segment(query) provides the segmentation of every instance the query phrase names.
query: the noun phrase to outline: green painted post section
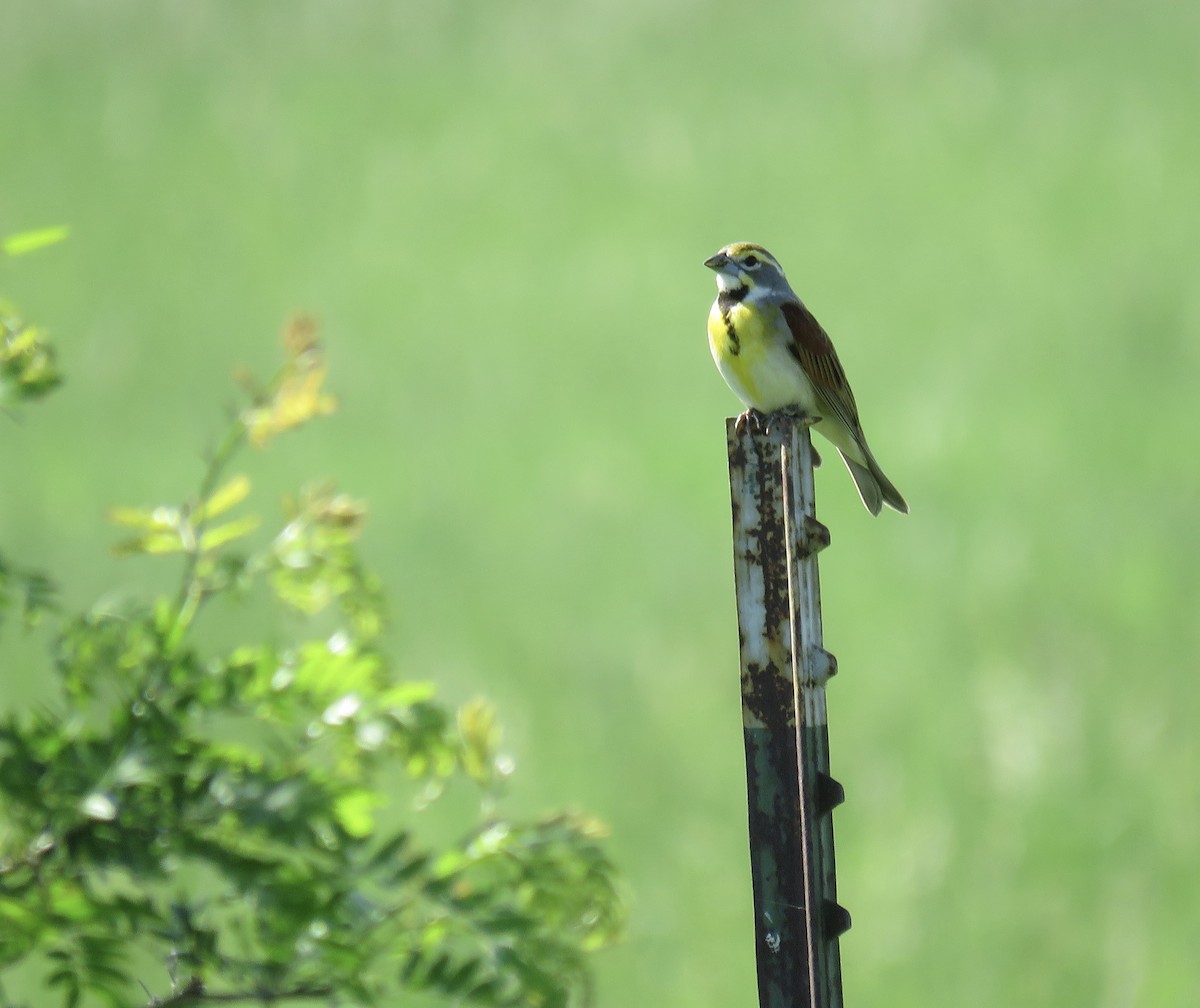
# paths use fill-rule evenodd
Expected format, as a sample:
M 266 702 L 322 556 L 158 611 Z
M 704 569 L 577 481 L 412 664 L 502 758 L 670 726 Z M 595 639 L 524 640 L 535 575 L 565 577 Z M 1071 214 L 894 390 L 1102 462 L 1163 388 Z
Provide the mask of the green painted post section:
M 727 421 L 748 796 L 750 845 L 760 1008 L 843 1008 L 838 937 L 849 927 L 849 916 L 837 902 L 831 810 L 841 801 L 841 787 L 830 776 L 824 685 L 837 666 L 822 644 L 817 554 L 829 543 L 828 531 L 816 521 L 812 472 L 814 455 L 806 422 L 775 416 L 768 432 Z

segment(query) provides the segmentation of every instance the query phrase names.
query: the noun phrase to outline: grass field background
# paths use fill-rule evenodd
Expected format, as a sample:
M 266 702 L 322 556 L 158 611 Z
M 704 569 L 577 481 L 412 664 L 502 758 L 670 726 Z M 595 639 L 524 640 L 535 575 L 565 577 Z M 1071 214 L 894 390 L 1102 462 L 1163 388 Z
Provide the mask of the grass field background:
M 598 959 L 599 1005 L 753 1006 L 755 998 L 723 420 L 737 406 L 709 360 L 703 324 L 715 287 L 701 260 L 730 240 L 769 246 L 839 346 L 875 450 L 913 509 L 871 520 L 833 460 L 817 475 L 820 510 L 834 537 L 822 565 L 826 642 L 841 663 L 830 693 L 833 766 L 849 797 L 836 816 L 840 894 L 855 919 L 842 947 L 847 1006 L 1163 1006 L 1193 1004 L 1200 988 L 1200 581 L 1195 514 L 1200 495 L 1200 132 L 1195 127 L 1200 7 L 1175 2 L 687 4 L 677 0 L 492 4 L 10 1 L 0 6 L 0 234 L 63 222 L 73 229 L 67 245 L 0 265 L 0 289 L 54 332 L 69 383 L 44 408 L 0 420 L 0 546 L 66 581 L 68 605 L 170 579 L 169 565 L 113 560 L 103 507 L 175 500 L 192 490 L 229 406 L 234 366 L 272 370 L 281 320 L 294 309 L 316 313 L 329 346 L 340 413 L 244 463 L 266 491 L 325 476 L 371 503 L 368 553 L 394 600 L 389 646 L 404 667 L 456 700 L 482 693 L 497 702 L 518 767 L 510 805 L 531 814 L 572 804 L 607 820 L 632 899 L 628 937 Z M 0 664 L 8 702 L 37 694 L 47 675 L 37 644 L 7 633 Z

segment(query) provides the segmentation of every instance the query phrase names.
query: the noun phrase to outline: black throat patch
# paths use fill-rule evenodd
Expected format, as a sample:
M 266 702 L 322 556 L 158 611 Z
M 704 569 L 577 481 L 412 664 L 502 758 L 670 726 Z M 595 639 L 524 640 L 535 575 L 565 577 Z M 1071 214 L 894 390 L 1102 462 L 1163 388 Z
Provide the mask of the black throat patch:
M 730 290 L 720 290 L 718 294 L 717 303 L 723 315 L 734 305 L 743 301 L 748 296 L 750 289 L 748 285 Z

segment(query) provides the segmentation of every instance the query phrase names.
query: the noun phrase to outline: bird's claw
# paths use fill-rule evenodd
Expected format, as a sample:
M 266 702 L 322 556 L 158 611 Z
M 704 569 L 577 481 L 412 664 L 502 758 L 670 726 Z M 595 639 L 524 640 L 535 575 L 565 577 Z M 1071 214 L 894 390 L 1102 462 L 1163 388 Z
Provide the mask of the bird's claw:
M 753 434 L 759 434 L 766 433 L 769 429 L 767 415 L 751 407 L 736 417 L 734 425 L 736 433 L 741 434 L 748 430 Z
M 754 435 L 769 433 L 773 423 L 778 420 L 788 420 L 809 428 L 822 418 L 804 413 L 798 407 L 789 406 L 766 415 L 752 406 L 738 416 L 734 421 L 735 432 L 740 434 L 748 430 Z M 822 459 L 816 448 L 810 444 L 813 469 L 822 466 Z
M 821 417 L 806 414 L 798 406 L 787 406 L 767 414 L 751 407 L 738 416 L 735 421 L 735 431 L 741 433 L 748 429 L 754 434 L 769 433 L 776 420 L 789 420 L 808 428 L 822 419 Z

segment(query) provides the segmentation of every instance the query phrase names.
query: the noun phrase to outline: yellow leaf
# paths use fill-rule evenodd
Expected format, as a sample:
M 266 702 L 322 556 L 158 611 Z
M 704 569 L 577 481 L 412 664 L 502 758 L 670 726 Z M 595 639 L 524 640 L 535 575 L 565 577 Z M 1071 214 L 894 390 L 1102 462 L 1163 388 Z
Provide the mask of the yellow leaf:
M 250 441 L 256 447 L 262 447 L 274 436 L 302 424 L 315 417 L 332 413 L 336 407 L 336 398 L 322 390 L 328 369 L 318 340 L 315 320 L 302 316 L 290 320 L 285 329 L 283 340 L 287 357 L 283 372 L 263 397 L 243 413 L 242 419 Z
M 192 516 L 194 522 L 198 524 L 214 518 L 241 503 L 250 494 L 251 484 L 246 475 L 238 475 L 218 489 L 195 509 Z
M 500 732 L 494 708 L 484 700 L 476 698 L 463 705 L 458 712 L 458 725 L 460 736 L 464 744 L 462 757 L 465 771 L 475 780 L 484 784 L 491 778 L 496 749 L 500 741 Z
M 180 523 L 180 513 L 176 508 L 158 507 L 153 509 L 117 506 L 108 509 L 106 516 L 108 521 L 119 526 L 135 529 L 158 531 L 167 531 L 177 529 Z
M 59 242 L 65 239 L 69 233 L 69 229 L 64 226 L 57 226 L 22 232 L 5 237 L 0 243 L 0 247 L 6 254 L 14 256 L 33 251 Z
M 168 531 L 151 531 L 143 535 L 124 540 L 113 547 L 114 553 L 119 556 L 124 556 L 140 554 L 162 554 L 174 552 L 181 552 L 185 549 L 183 540 L 178 532 Z
M 317 338 L 318 324 L 314 315 L 298 314 L 291 317 L 286 321 L 282 337 L 283 346 L 288 357 L 294 359 L 319 349 L 319 343 Z
M 252 515 L 223 524 L 205 531 L 200 538 L 199 549 L 201 553 L 211 551 L 229 542 L 249 534 L 259 527 L 260 521 L 258 515 Z

